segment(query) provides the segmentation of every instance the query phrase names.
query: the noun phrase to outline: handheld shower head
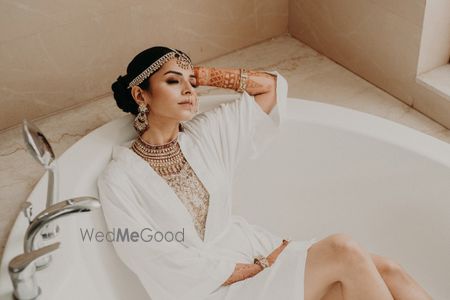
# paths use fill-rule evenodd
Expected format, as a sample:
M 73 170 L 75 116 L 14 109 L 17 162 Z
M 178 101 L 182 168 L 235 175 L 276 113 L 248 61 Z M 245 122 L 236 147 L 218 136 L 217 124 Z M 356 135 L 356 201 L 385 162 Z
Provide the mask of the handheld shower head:
M 42 165 L 48 170 L 51 166 L 51 165 L 55 159 L 55 155 L 53 150 L 50 144 L 47 139 L 42 132 L 37 126 L 30 122 L 25 119 L 23 122 L 23 135 L 25 143 L 29 151 L 34 158 Z
M 58 176 L 54 151 L 51 146 L 46 137 L 38 127 L 25 119 L 23 121 L 23 135 L 26 146 L 30 153 L 48 172 L 48 179 L 47 196 L 46 207 L 50 206 L 57 201 L 58 197 Z

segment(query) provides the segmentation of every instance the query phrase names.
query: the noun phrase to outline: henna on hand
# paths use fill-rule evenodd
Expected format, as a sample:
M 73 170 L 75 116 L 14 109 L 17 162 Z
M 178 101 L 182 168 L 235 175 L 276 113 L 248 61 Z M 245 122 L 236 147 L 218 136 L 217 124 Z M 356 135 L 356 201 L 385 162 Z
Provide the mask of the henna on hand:
M 235 269 L 228 279 L 223 283 L 224 286 L 229 285 L 235 282 L 243 280 L 254 276 L 260 272 L 265 269 L 263 267 L 257 264 L 249 264 L 237 263 Z M 285 249 L 289 242 L 288 240 L 283 240 L 282 244 L 272 251 L 267 258 L 271 267 L 275 262 L 280 253 Z
M 281 253 L 287 246 L 289 242 L 290 241 L 283 240 L 282 244 L 272 251 L 267 257 L 268 261 L 269 261 L 269 265 L 272 266 L 275 261 L 276 261 L 278 257 Z
M 194 66 L 194 73 L 198 85 L 211 86 L 236 90 L 238 90 L 240 83 L 240 69 L 211 68 L 199 66 Z M 266 87 L 268 82 L 274 81 L 275 75 L 270 74 L 263 71 L 250 70 L 248 72 L 248 77 L 246 90 L 249 94 L 254 95 L 261 94 L 267 92 Z
M 251 89 L 260 88 L 264 86 L 262 84 L 255 81 L 255 77 L 260 77 L 269 79 L 273 79 L 275 77 L 272 75 L 264 72 L 258 71 L 248 71 L 249 78 L 247 84 L 247 89 Z
M 231 275 L 222 285 L 226 286 L 238 281 L 240 281 L 254 276 L 264 269 L 260 266 L 256 264 L 247 264 L 237 263 L 234 271 Z
M 229 69 L 208 68 L 204 67 L 194 66 L 194 74 L 196 78 L 199 85 L 203 85 L 219 87 L 223 88 L 236 89 L 239 87 L 239 74 L 240 76 L 239 70 Z

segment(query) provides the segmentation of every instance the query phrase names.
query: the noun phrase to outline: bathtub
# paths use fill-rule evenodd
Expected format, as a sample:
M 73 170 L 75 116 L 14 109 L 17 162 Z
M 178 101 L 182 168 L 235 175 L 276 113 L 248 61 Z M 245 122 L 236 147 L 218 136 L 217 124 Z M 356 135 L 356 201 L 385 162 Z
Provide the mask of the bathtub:
M 341 107 L 299 99 L 289 99 L 287 105 L 288 115 L 280 134 L 258 160 L 250 160 L 243 163 L 235 181 L 234 196 L 234 212 L 278 234 L 296 239 L 322 238 L 336 232 L 347 233 L 371 252 L 392 258 L 399 263 L 438 300 L 450 299 L 450 145 L 434 138 L 388 120 Z M 111 243 L 82 242 L 80 228 L 94 228 L 106 231 L 101 209 L 90 213 L 75 215 L 59 221 L 61 247 L 53 255 L 53 261 L 49 267 L 37 273 L 37 279 L 43 293 L 42 299 L 149 299 L 138 280 L 116 256 Z M 125 116 L 96 129 L 68 149 L 58 160 L 60 168 L 60 199 L 82 196 L 97 196 L 96 179 L 110 158 L 112 146 L 132 138 L 134 134 L 131 124 L 132 116 Z M 7 271 L 7 264 L 16 255 L 22 253 L 23 236 L 27 226 L 27 219 L 20 213 L 10 234 L 4 253 L 0 273 L 0 299 L 11 299 L 12 287 Z M 35 187 L 29 197 L 36 213 L 45 208 L 46 174 Z M 204 96 L 202 112 L 231 97 L 227 96 Z M 256 204 L 260 208 L 257 214 L 253 211 Z

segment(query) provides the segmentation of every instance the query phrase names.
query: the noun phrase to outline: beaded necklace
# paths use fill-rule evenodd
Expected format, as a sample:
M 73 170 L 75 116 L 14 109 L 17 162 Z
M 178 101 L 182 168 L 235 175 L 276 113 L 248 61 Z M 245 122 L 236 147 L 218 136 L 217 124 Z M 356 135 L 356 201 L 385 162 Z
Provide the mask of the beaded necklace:
M 186 163 L 186 160 L 182 152 L 178 142 L 178 136 L 171 141 L 165 144 L 159 145 L 153 145 L 143 140 L 140 135 L 133 143 L 131 147 L 134 152 L 140 156 L 145 160 L 152 166 L 154 170 L 162 176 L 165 176 L 177 174 L 182 170 Z

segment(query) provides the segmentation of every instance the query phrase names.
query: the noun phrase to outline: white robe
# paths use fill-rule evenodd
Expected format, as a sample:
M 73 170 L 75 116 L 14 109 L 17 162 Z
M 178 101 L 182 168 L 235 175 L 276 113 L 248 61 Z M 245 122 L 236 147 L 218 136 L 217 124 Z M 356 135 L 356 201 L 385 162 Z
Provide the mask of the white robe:
M 184 228 L 184 241 L 114 242 L 114 248 L 119 257 L 138 277 L 152 300 L 193 299 L 273 299 L 298 300 L 303 299 L 303 288 L 306 251 L 314 241 L 292 241 L 283 251 L 273 266 L 260 272 L 255 276 L 228 286 L 221 286 L 232 273 L 237 263 L 252 263 L 256 255 L 267 255 L 280 245 L 283 237 L 276 236 L 264 228 L 247 223 L 244 218 L 232 214 L 231 190 L 234 172 L 242 158 L 256 159 L 277 133 L 285 113 L 287 90 L 287 82 L 279 73 L 273 72 L 277 77 L 277 103 L 268 116 L 246 91 L 237 99 L 197 115 L 192 119 L 184 123 L 185 131 L 179 133 L 178 139 L 182 152 L 210 195 L 210 200 L 204 242 L 200 239 L 196 231 L 190 214 L 171 188 L 145 161 L 128 148 L 132 141 L 114 147 L 112 159 L 98 179 L 99 194 L 108 229 L 126 228 L 140 232 L 144 228 L 151 228 L 153 235 L 156 231 L 177 233 Z

